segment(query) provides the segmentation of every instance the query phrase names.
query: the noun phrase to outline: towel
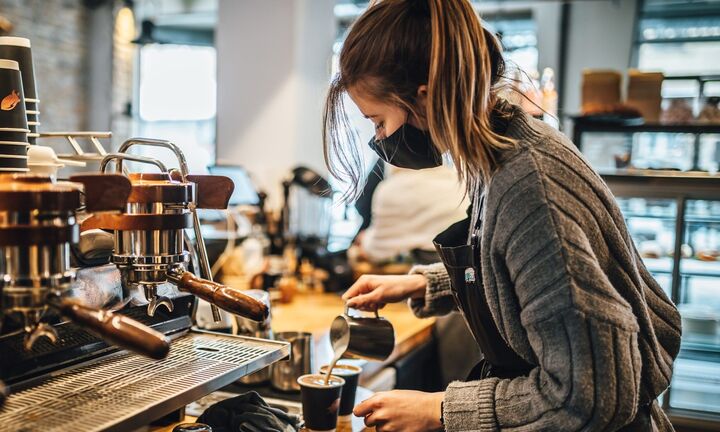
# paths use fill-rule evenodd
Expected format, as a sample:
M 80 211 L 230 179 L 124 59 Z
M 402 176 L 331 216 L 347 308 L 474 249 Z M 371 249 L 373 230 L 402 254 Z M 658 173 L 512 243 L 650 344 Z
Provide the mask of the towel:
M 298 430 L 300 421 L 298 417 L 287 413 L 279 409 L 270 407 L 257 392 L 253 391 L 219 402 L 206 409 L 196 422 L 207 424 L 212 427 L 213 432 L 294 432 Z

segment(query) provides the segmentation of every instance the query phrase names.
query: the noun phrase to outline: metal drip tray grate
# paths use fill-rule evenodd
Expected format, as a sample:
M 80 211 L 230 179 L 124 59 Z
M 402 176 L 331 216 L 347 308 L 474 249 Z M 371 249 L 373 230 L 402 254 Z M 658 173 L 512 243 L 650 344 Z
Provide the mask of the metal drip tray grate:
M 35 386 L 12 394 L 0 412 L 0 428 L 4 431 L 87 431 L 126 430 L 144 425 L 161 416 L 288 355 L 289 347 L 286 343 L 201 332 L 192 332 L 173 342 L 169 355 L 165 360 L 157 361 L 125 352 L 104 359 L 99 362 L 62 372 Z

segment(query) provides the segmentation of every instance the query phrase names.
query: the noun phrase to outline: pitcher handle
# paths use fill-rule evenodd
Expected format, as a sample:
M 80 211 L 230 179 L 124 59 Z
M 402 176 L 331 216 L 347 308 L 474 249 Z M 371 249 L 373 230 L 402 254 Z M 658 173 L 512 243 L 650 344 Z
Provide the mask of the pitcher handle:
M 345 307 L 344 315 L 345 315 L 350 317 L 351 315 L 349 314 L 350 308 L 346 302 Z M 376 319 L 380 319 L 381 318 L 379 315 L 379 309 L 376 308 L 374 312 L 375 313 L 375 317 Z M 355 310 L 357 309 L 352 309 Z

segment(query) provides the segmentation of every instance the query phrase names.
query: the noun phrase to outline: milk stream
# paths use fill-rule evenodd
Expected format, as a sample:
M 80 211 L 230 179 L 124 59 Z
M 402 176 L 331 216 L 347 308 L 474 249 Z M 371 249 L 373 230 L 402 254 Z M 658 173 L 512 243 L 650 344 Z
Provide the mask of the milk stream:
M 340 351 L 336 351 L 335 350 L 333 359 L 331 363 L 326 372 L 325 382 L 324 386 L 328 386 L 331 374 L 335 367 L 337 362 L 338 362 L 344 353 L 344 352 Z

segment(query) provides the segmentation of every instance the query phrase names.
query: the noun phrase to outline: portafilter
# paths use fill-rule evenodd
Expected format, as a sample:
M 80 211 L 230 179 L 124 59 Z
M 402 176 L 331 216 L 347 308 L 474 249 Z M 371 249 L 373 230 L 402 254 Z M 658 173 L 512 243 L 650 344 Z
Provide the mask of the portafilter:
M 158 286 L 170 282 L 179 289 L 190 293 L 210 303 L 214 308 L 218 307 L 231 313 L 262 322 L 269 314 L 267 305 L 236 289 L 213 282 L 204 242 L 196 209 L 225 209 L 234 188 L 233 181 L 225 176 L 188 174 L 185 157 L 177 146 L 168 141 L 145 139 L 132 139 L 124 143 L 117 153 L 107 155 L 100 164 L 103 173 L 111 161 L 115 162 L 117 173 L 123 172 L 123 161 L 127 160 L 155 165 L 160 173 L 128 173 L 132 188 L 125 211 L 121 214 L 105 215 L 95 215 L 83 222 L 83 229 L 99 228 L 114 231 L 114 248 L 111 261 L 120 269 L 124 291 L 128 292 L 136 287 L 142 290 L 148 303 L 147 313 L 152 317 L 159 306 L 163 306 L 172 311 L 173 304 L 170 299 L 158 294 Z M 167 148 L 175 154 L 180 168 L 169 170 L 160 160 L 126 153 L 134 144 Z M 185 229 L 193 228 L 195 235 L 195 247 L 200 262 L 201 278 L 188 271 L 190 255 L 185 237 Z M 213 309 L 215 320 L 219 320 L 217 309 Z
M 114 345 L 129 349 L 156 359 L 164 358 L 168 354 L 169 344 L 164 335 L 136 321 L 108 310 L 91 308 L 68 295 L 75 279 L 75 272 L 70 266 L 70 247 L 78 242 L 79 231 L 77 222 L 78 210 L 81 206 L 81 193 L 85 198 L 85 210 L 89 212 L 105 212 L 121 210 L 131 189 L 127 179 L 118 175 L 91 175 L 71 177 L 72 182 L 55 182 L 50 177 L 25 174 L 0 174 L 0 318 L 20 321 L 25 335 L 24 348 L 30 350 L 39 338 L 46 337 L 53 343 L 57 342 L 58 335 L 54 327 L 47 322 L 46 317 L 59 314 Z

